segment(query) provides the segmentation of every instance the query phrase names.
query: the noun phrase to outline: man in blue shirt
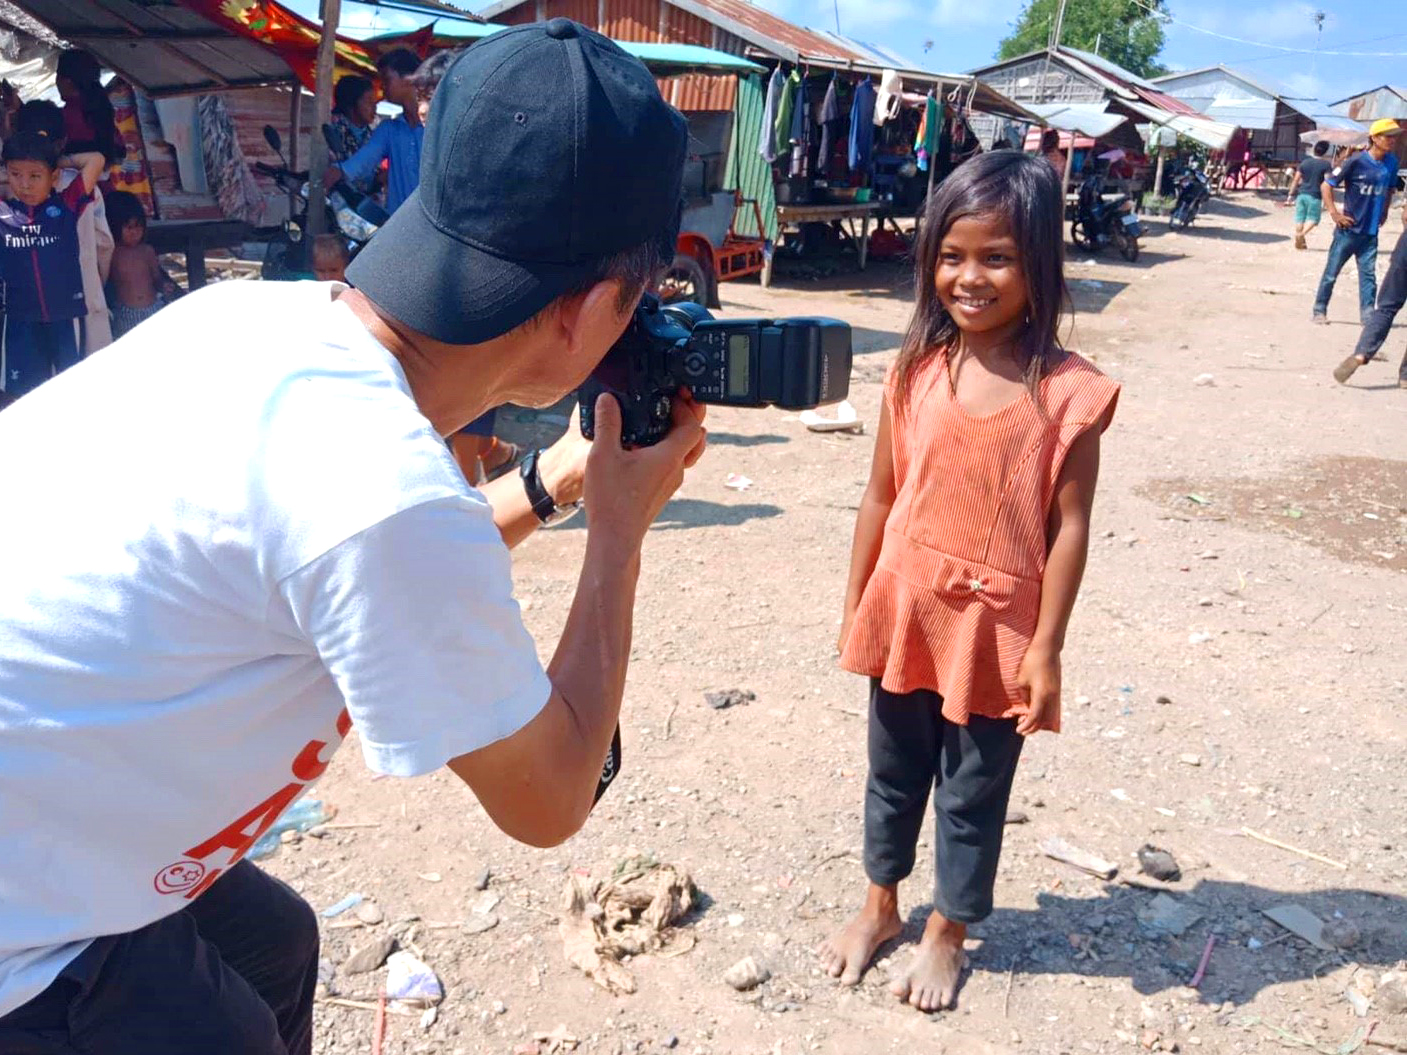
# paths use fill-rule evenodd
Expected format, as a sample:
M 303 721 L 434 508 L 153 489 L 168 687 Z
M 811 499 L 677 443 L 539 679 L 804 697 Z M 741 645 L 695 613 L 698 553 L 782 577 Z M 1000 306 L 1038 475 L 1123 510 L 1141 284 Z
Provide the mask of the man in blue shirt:
M 402 108 L 401 115 L 380 121 L 367 142 L 339 166 L 329 166 L 324 181 L 328 188 L 344 177 L 355 184 L 370 179 L 383 160 L 389 159 L 386 205 L 388 212 L 394 212 L 418 186 L 421 151 L 424 134 L 417 92 L 411 78 L 421 63 L 416 55 L 407 48 L 397 48 L 383 55 L 377 62 L 384 100 Z
M 1388 211 L 1398 176 L 1398 162 L 1393 152 L 1396 136 L 1402 131 L 1394 119 L 1382 119 L 1371 125 L 1369 149 L 1352 157 L 1325 179 L 1322 191 L 1324 208 L 1329 212 L 1337 227 L 1315 301 L 1312 317 L 1316 323 L 1327 324 L 1327 308 L 1338 276 L 1350 256 L 1356 257 L 1359 277 L 1361 318 L 1365 325 L 1375 306 L 1377 294 L 1376 266 L 1379 228 Z M 1339 210 L 1333 192 L 1341 186 L 1345 191 L 1344 210 Z

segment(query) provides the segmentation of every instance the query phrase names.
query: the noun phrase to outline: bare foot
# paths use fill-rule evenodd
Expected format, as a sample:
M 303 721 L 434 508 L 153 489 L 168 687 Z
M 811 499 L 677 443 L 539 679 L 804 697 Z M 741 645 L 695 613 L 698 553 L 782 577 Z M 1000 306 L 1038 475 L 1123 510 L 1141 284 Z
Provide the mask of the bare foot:
M 820 952 L 822 966 L 830 976 L 838 979 L 842 985 L 853 986 L 858 984 L 880 945 L 898 936 L 902 929 L 897 904 L 897 888 L 882 887 L 871 884 L 864 907 L 849 923 L 823 945 Z
M 892 984 L 892 993 L 918 1010 L 928 1013 L 954 1007 L 966 958 L 963 945 L 966 935 L 966 925 L 948 920 L 935 911 L 929 918 L 922 941 L 907 971 Z

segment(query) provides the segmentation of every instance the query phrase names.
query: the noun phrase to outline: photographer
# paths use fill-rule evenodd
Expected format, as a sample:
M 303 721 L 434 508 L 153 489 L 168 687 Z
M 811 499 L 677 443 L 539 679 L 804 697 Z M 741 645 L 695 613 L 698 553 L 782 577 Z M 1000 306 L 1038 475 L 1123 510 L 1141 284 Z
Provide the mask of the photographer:
M 641 293 L 673 251 L 686 132 L 643 66 L 604 38 L 561 19 L 503 31 L 468 50 L 444 80 L 427 127 L 421 186 L 348 269 L 356 290 L 322 284 L 224 283 L 192 294 L 0 414 L 0 445 L 27 453 L 7 473 L 0 584 L 0 1052 L 308 1053 L 318 956 L 316 917 L 294 892 L 242 859 L 254 841 L 325 769 L 340 739 L 355 726 L 366 763 L 378 773 L 409 777 L 449 766 L 508 835 L 537 846 L 559 843 L 585 823 L 612 738 L 624 687 L 641 544 L 649 525 L 703 450 L 702 409 L 678 400 L 672 433 L 656 447 L 622 450 L 616 403 L 599 402 L 594 446 L 575 433 L 481 493 L 469 489 L 442 440 L 489 407 L 508 401 L 547 406 L 578 386 L 621 334 Z M 564 632 L 544 672 L 512 596 L 508 547 L 584 493 L 590 505 L 584 567 Z

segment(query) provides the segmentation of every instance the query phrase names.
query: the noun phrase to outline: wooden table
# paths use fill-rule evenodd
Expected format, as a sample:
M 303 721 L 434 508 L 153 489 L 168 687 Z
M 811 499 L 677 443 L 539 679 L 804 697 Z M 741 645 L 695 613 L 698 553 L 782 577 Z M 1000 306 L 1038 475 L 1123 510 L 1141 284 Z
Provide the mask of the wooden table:
M 188 285 L 192 291 L 204 285 L 206 280 L 205 251 L 210 248 L 223 247 L 239 244 L 247 239 L 251 230 L 250 225 L 242 221 L 228 220 L 168 221 L 164 220 L 151 220 L 148 225 L 146 241 L 159 253 L 183 252 L 186 258 Z
M 779 231 L 788 227 L 797 227 L 809 223 L 825 223 L 835 225 L 857 246 L 860 270 L 866 269 L 868 256 L 868 237 L 871 222 L 880 214 L 884 207 L 883 203 L 873 202 L 856 203 L 777 205 L 776 212 Z M 761 274 L 761 283 L 764 288 L 771 285 L 774 252 L 767 259 Z M 858 219 L 860 226 L 858 238 L 855 231 L 855 223 Z

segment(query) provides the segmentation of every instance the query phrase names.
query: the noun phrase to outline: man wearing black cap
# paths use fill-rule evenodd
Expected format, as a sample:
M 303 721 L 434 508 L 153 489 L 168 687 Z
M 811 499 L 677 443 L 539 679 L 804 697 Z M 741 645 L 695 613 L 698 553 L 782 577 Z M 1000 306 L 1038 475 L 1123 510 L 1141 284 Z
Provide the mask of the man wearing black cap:
M 367 765 L 383 775 L 412 776 L 449 766 L 508 835 L 539 846 L 559 843 L 585 823 L 613 737 L 625 679 L 641 543 L 650 523 L 703 449 L 702 409 L 681 400 L 671 435 L 652 449 L 621 450 L 619 410 L 608 397 L 597 406 L 597 443 L 572 435 L 480 493 L 469 489 L 441 439 L 497 403 L 550 404 L 581 383 L 621 333 L 641 292 L 671 254 L 677 227 L 686 132 L 645 68 L 610 42 L 567 20 L 506 30 L 470 48 L 443 78 L 428 124 L 420 186 L 348 271 L 356 289 L 326 284 L 221 283 L 194 294 L 0 413 L 0 447 L 28 452 L 8 473 L 0 577 L 0 1051 L 10 1054 L 308 1053 L 318 958 L 317 920 L 297 895 L 244 859 L 251 846 L 326 768 L 337 743 L 355 727 Z M 584 495 L 589 505 L 585 563 L 564 632 L 545 671 L 513 601 L 507 549 Z

